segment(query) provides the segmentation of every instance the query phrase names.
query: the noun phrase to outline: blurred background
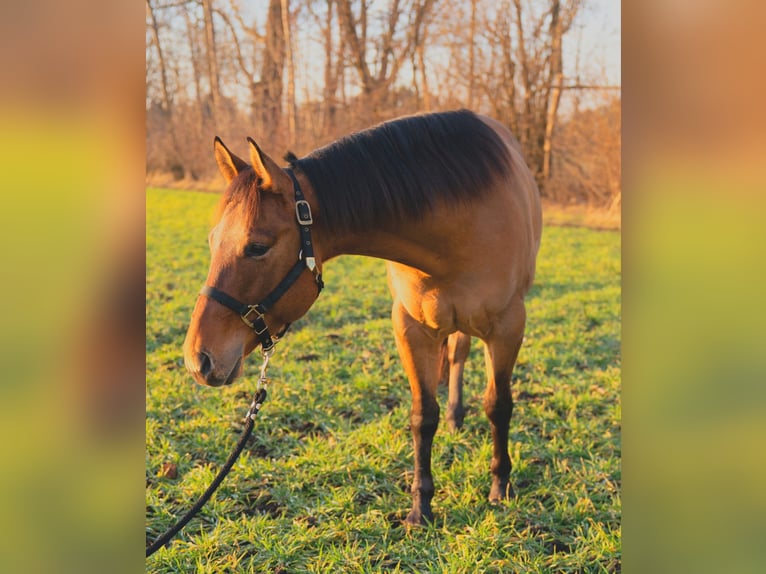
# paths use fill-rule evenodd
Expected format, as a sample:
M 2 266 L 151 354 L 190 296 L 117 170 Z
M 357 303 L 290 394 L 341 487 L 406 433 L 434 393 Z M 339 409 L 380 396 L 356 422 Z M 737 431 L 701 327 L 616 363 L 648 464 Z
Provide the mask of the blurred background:
M 355 2 L 230 4 L 226 2 L 126 2 L 32 0 L 0 4 L 0 168 L 1 316 L 0 454 L 0 572 L 134 572 L 143 569 L 144 478 L 143 189 L 156 176 L 198 188 L 211 181 L 210 143 L 216 133 L 235 143 L 252 134 L 276 156 L 289 147 L 300 154 L 349 130 L 411 111 L 470 105 L 515 126 L 548 198 L 595 195 L 594 203 L 622 205 L 624 245 L 624 568 L 626 572 L 763 572 L 764 566 L 766 391 L 766 306 L 763 301 L 766 167 L 763 5 L 747 0 L 652 0 L 622 4 L 622 75 L 616 46 L 599 51 L 587 17 L 607 19 L 605 35 L 615 32 L 610 15 L 620 3 L 560 2 L 554 24 L 552 2 L 520 3 L 521 19 L 515 2 Z M 623 98 L 621 180 L 606 186 L 595 168 L 605 134 L 613 134 L 611 111 Z M 518 39 L 525 38 L 526 72 Z M 560 27 L 561 55 L 552 41 Z
M 74 0 L 70 2 L 34 1 L 0 3 L 0 188 L 3 204 L 0 214 L 0 267 L 3 277 L 0 290 L 0 457 L 0 572 L 134 572 L 142 570 L 144 348 L 144 50 L 144 11 L 125 2 Z

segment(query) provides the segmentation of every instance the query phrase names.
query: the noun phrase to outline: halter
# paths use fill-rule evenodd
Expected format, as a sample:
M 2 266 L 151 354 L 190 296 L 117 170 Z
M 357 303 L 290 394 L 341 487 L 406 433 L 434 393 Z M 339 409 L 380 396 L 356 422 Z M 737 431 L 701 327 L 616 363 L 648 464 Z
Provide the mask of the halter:
M 298 260 L 282 280 L 261 302 L 250 305 L 242 303 L 233 297 L 213 287 L 205 285 L 199 293 L 214 300 L 237 313 L 245 324 L 255 332 L 264 352 L 270 351 L 278 340 L 282 338 L 289 328 L 290 322 L 276 335 L 271 335 L 265 321 L 264 316 L 286 293 L 298 279 L 306 268 L 313 274 L 318 290 L 317 297 L 324 286 L 321 273 L 318 268 L 314 254 L 310 227 L 313 223 L 311 209 L 292 170 L 288 167 L 286 171 L 292 180 L 294 189 L 296 218 L 299 228 L 301 249 L 298 254 Z

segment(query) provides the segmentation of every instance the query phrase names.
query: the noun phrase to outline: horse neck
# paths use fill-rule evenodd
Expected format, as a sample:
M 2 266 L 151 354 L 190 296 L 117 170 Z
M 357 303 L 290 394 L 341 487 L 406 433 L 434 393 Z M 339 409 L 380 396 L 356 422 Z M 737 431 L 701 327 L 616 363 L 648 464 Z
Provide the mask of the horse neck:
M 317 197 L 310 183 L 302 176 L 301 185 L 315 215 L 315 223 L 313 227 L 315 248 L 321 263 L 341 255 L 360 255 L 374 257 L 405 264 L 431 274 L 438 274 L 446 259 L 441 252 L 447 249 L 443 238 L 434 232 L 434 226 L 426 222 L 408 224 L 381 224 L 359 231 L 351 231 L 329 228 L 322 216 L 322 208 L 318 203 Z
M 374 257 L 397 262 L 413 267 L 432 275 L 440 273 L 440 259 L 438 252 L 422 234 L 411 232 L 415 229 L 371 229 L 360 232 L 333 233 L 332 230 L 327 230 L 319 236 L 327 239 L 324 261 L 340 255 L 358 255 Z

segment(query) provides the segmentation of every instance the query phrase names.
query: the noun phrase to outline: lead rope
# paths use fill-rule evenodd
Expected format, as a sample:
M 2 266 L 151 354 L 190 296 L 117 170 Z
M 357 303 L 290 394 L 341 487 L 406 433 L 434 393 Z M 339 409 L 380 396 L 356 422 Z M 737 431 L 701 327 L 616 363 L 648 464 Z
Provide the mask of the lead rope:
M 269 361 L 274 351 L 274 346 L 262 352 L 263 358 L 255 393 L 251 404 L 245 416 L 244 422 L 245 426 L 238 442 L 226 461 L 208 488 L 189 511 L 171 527 L 146 548 L 146 554 L 147 558 L 169 542 L 199 511 L 210 498 L 229 472 L 238 458 L 251 434 L 254 426 L 254 421 L 267 395 L 268 380 L 266 374 Z

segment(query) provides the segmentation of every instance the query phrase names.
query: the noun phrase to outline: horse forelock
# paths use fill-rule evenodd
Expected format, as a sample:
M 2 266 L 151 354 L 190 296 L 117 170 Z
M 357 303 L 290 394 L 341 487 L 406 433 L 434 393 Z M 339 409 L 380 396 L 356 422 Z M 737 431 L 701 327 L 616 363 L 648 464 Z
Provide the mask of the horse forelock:
M 252 168 L 247 168 L 238 173 L 222 195 L 217 207 L 214 219 L 215 223 L 219 221 L 223 215 L 224 211 L 230 206 L 234 207 L 241 206 L 243 214 L 249 221 L 253 221 L 257 216 L 259 210 L 260 200 L 260 193 L 258 189 L 259 179 Z

